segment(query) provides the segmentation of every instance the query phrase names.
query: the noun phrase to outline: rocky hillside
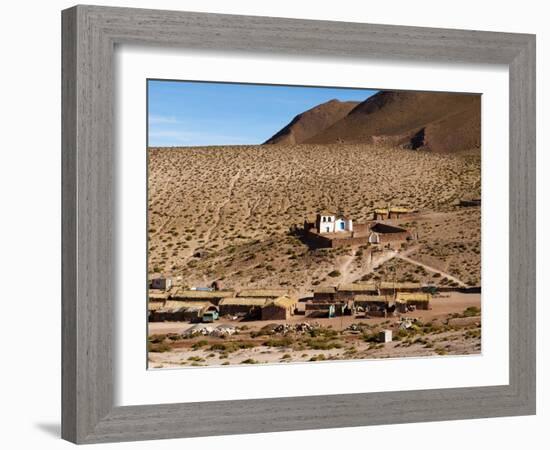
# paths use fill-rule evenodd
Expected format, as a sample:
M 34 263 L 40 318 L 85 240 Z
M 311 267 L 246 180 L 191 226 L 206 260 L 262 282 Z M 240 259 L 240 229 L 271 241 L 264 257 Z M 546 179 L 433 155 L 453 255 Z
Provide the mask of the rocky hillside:
M 359 102 L 341 102 L 337 100 L 330 100 L 298 115 L 287 125 L 264 143 L 267 144 L 299 144 L 313 137 L 346 116 L 349 112 L 359 104 Z
M 436 152 L 453 152 L 468 149 L 479 148 L 481 143 L 481 96 L 473 94 L 382 91 L 351 108 L 351 102 L 344 103 L 333 101 L 318 106 L 298 116 L 287 126 L 267 142 L 271 144 L 286 143 L 326 144 L 342 143 L 353 144 L 362 143 L 386 146 L 396 146 L 402 148 L 430 150 Z M 346 114 L 346 107 L 351 109 Z

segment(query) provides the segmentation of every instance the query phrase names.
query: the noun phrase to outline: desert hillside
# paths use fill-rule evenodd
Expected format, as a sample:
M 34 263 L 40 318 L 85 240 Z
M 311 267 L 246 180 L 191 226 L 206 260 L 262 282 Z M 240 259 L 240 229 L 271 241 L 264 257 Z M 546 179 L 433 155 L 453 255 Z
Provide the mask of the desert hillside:
M 265 144 L 299 144 L 316 135 L 344 117 L 355 107 L 360 103 L 358 102 L 343 102 L 336 100 L 332 100 L 314 107 L 296 116 L 290 123 L 265 142 Z
M 217 279 L 230 288 L 283 286 L 302 294 L 318 285 L 328 285 L 374 278 L 386 279 L 393 269 L 385 265 L 375 268 L 361 249 L 311 249 L 288 231 L 324 208 L 339 209 L 358 223 L 367 220 L 374 209 L 390 203 L 419 209 L 419 215 L 402 223 L 418 230 L 419 240 L 406 254 L 418 263 L 412 266 L 409 260 L 400 260 L 395 268 L 401 279 L 440 283 L 448 273 L 468 285 L 478 285 L 480 277 L 480 208 L 462 208 L 456 205 L 461 198 L 480 198 L 480 157 L 478 151 L 454 153 L 417 152 L 396 148 L 362 145 L 297 145 L 159 148 L 149 148 L 149 272 L 181 277 L 188 286 L 205 286 Z
M 315 108 L 301 115 L 266 143 L 278 144 L 301 143 L 324 144 L 349 143 L 363 143 L 380 146 L 390 146 L 408 149 L 422 149 L 437 152 L 452 152 L 481 147 L 481 97 L 478 95 L 443 93 L 382 91 L 355 106 L 338 120 L 332 121 L 312 120 L 306 114 L 315 112 Z M 301 131 L 302 115 L 308 132 Z M 338 111 L 343 112 L 345 107 Z

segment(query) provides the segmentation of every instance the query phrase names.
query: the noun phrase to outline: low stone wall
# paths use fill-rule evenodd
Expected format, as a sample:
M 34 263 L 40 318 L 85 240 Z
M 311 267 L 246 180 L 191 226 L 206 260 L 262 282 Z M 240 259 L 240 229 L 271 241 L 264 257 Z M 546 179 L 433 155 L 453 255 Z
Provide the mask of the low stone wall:
M 368 244 L 368 236 L 352 237 L 336 238 L 338 237 L 329 237 L 321 235 L 315 232 L 308 231 L 305 233 L 305 237 L 308 242 L 315 247 L 320 248 L 337 248 L 346 246 L 357 245 L 363 245 Z
M 356 245 L 363 245 L 368 244 L 368 236 L 363 236 L 361 237 L 354 237 L 343 239 L 332 239 L 331 242 L 331 247 L 333 248 L 337 248 L 345 246 Z

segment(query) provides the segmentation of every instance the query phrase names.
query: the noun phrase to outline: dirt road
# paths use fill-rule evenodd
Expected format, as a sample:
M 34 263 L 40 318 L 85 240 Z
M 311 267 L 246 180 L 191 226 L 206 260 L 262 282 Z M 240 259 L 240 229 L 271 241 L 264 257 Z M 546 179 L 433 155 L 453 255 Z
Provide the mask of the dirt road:
M 447 273 L 425 264 L 415 260 L 409 257 L 404 254 L 398 254 L 394 256 L 412 264 L 416 265 L 434 273 L 439 273 L 443 277 L 455 282 L 461 287 L 467 287 L 467 284 L 455 277 Z

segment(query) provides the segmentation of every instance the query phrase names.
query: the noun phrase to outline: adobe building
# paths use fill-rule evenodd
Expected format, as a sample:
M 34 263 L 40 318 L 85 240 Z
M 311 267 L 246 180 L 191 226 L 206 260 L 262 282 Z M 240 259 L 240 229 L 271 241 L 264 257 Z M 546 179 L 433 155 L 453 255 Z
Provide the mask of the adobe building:
M 383 244 L 395 242 L 403 242 L 408 241 L 413 239 L 412 235 L 407 229 L 400 227 L 383 223 L 376 223 L 370 227 L 370 232 L 368 238 L 368 242 L 371 244 Z
M 367 282 L 363 283 L 340 284 L 335 295 L 335 299 L 340 301 L 347 300 L 353 300 L 358 295 L 378 295 L 378 290 L 377 285 L 373 282 Z
M 311 247 L 318 248 L 335 248 L 354 245 L 365 245 L 370 244 L 374 245 L 395 242 L 402 242 L 413 239 L 414 235 L 408 230 L 404 228 L 374 221 L 370 221 L 362 223 L 354 223 L 352 219 L 332 212 L 323 212 L 316 215 L 315 222 L 309 222 L 306 218 L 303 228 L 303 236 L 305 240 Z M 391 210 L 393 215 L 388 212 L 385 216 L 383 214 L 379 217 L 400 217 L 401 212 L 404 208 L 395 208 Z M 378 218 L 376 211 L 374 216 Z
M 261 313 L 262 307 L 266 305 L 269 300 L 268 298 L 240 297 L 230 297 L 228 298 L 223 298 L 218 304 L 220 316 L 231 315 L 243 316 L 248 319 L 257 319 L 261 318 Z
M 313 293 L 313 297 L 312 302 L 330 302 L 335 300 L 337 289 L 335 286 L 319 286 L 314 288 Z
M 235 295 L 234 291 L 227 290 L 225 291 L 206 290 L 208 291 L 200 290 L 195 290 L 179 289 L 175 291 L 170 293 L 170 299 L 174 300 L 185 301 L 207 301 L 216 305 L 224 298 L 234 297 Z
M 190 302 L 174 300 L 167 300 L 161 307 L 155 307 L 150 316 L 150 321 L 154 322 L 169 321 L 183 322 L 181 321 L 197 322 L 201 320 L 205 311 L 217 310 L 216 306 L 208 302 L 200 302 L 194 301 Z M 150 302 L 150 311 L 153 304 L 158 302 Z
M 268 302 L 261 308 L 261 320 L 287 320 L 294 315 L 297 305 L 297 301 L 295 298 L 284 296 Z
M 396 295 L 396 304 L 398 312 L 407 312 L 415 309 L 426 310 L 430 309 L 430 302 L 432 298 L 432 294 L 421 292 L 410 293 L 402 292 L 398 292 Z
M 424 290 L 421 284 L 416 282 L 394 282 L 382 281 L 377 284 L 378 290 L 380 295 L 395 295 L 399 292 L 409 293 L 420 292 Z
M 389 206 L 385 208 L 378 208 L 374 210 L 373 215 L 375 221 L 381 221 L 394 219 L 398 219 L 408 217 L 412 215 L 417 212 L 416 210 L 402 207 L 393 207 Z
M 365 316 L 380 317 L 386 317 L 393 314 L 395 307 L 392 297 L 376 295 L 356 295 L 354 299 L 354 305 L 357 310 L 362 310 L 365 314 Z
M 353 302 L 323 302 L 321 301 L 315 302 L 307 302 L 305 306 L 305 316 L 311 318 L 329 318 L 342 316 L 347 315 L 351 315 L 353 312 Z
M 353 232 L 353 221 L 350 219 L 338 214 L 332 212 L 326 211 L 317 214 L 315 226 L 316 226 L 317 233 L 321 234 L 332 233 L 338 233 Z

